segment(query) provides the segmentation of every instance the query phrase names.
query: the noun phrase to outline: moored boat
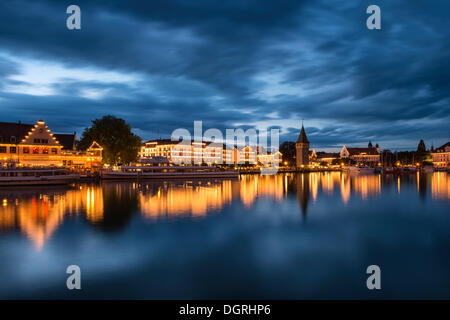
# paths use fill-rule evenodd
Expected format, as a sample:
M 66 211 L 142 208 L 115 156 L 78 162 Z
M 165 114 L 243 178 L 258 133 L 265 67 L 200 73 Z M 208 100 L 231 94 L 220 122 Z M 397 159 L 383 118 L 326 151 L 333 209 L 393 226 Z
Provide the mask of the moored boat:
M 342 170 L 349 172 L 347 173 L 356 174 L 370 174 L 375 172 L 374 168 L 366 166 L 346 166 L 342 168 L 344 169 Z
M 425 166 L 421 167 L 420 171 L 423 173 L 430 173 L 434 172 L 434 167 L 431 165 L 423 165 Z
M 41 185 L 53 185 L 68 184 L 80 179 L 79 174 L 70 174 L 65 168 L 57 167 L 28 168 L 16 167 L 14 168 L 0 168 L 0 186 L 18 186 Z
M 105 169 L 101 171 L 101 178 L 104 179 L 175 179 L 198 178 L 237 178 L 240 173 L 236 170 L 222 170 L 219 168 L 212 166 L 122 166 L 117 170 Z
M 392 167 L 385 167 L 382 169 L 382 173 L 387 174 L 393 174 L 394 172 L 394 168 Z

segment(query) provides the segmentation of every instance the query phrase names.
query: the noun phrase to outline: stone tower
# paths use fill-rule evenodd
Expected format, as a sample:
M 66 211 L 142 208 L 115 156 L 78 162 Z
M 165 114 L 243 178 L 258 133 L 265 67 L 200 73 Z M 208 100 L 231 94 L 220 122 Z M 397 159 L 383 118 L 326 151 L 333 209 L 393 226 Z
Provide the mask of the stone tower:
M 300 169 L 303 164 L 305 166 L 309 164 L 309 148 L 310 144 L 307 138 L 303 124 L 302 125 L 302 126 L 300 134 L 296 143 L 296 167 Z

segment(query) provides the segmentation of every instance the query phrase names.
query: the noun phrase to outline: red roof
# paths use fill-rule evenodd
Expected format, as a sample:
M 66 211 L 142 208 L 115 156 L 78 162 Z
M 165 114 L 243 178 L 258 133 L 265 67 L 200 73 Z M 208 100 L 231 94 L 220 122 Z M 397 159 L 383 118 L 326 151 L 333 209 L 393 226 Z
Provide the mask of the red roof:
M 319 159 L 328 158 L 339 158 L 339 153 L 318 153 L 317 155 Z
M 379 153 L 376 148 L 348 148 L 348 147 L 346 148 L 350 155 L 359 155 L 363 154 L 372 155 L 379 155 Z
M 447 142 L 447 143 L 443 145 L 438 148 L 437 148 L 435 152 L 445 152 L 445 148 L 447 147 L 450 148 L 450 142 Z
M 10 143 L 14 144 L 18 143 L 30 132 L 34 125 L 18 123 L 0 122 L 0 143 Z

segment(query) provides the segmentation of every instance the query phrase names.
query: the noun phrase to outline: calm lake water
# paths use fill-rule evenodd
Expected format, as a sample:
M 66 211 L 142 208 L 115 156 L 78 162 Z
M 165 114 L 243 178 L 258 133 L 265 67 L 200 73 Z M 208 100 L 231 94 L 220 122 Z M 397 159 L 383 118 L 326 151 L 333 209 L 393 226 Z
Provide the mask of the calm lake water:
M 450 298 L 450 173 L 437 173 L 425 175 L 391 176 L 372 175 L 352 176 L 338 172 L 303 174 L 281 174 L 274 176 L 241 176 L 239 180 L 218 180 L 149 182 L 106 182 L 99 184 L 82 184 L 71 187 L 52 187 L 0 189 L 0 298 L 157 298 L 161 299 L 234 298 Z M 70 265 L 81 266 L 82 289 L 69 291 L 66 286 L 66 268 Z M 381 267 L 381 290 L 369 291 L 366 286 L 366 267 L 373 264 Z

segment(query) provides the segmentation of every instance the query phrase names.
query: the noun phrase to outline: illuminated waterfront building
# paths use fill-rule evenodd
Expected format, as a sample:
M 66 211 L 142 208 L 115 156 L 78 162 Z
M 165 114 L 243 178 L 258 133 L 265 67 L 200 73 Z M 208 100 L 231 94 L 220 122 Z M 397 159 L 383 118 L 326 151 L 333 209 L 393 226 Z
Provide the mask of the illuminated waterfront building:
M 334 161 L 333 160 L 339 159 L 340 155 L 339 153 L 334 153 L 318 152 L 317 155 L 317 162 L 325 162 L 329 164 L 330 164 Z
M 257 152 L 258 150 L 257 157 L 257 162 L 262 165 L 268 165 L 277 163 L 278 165 L 281 164 L 282 160 L 282 155 L 280 151 L 273 152 L 269 151 L 263 149 L 258 147 Z
M 315 151 L 316 150 L 309 150 L 308 155 L 309 163 L 313 163 L 317 161 L 318 157 Z
M 227 164 L 231 165 L 242 164 L 248 164 L 252 165 L 261 164 L 267 164 L 275 162 L 281 163 L 281 154 L 279 151 L 275 152 L 270 152 L 258 147 L 245 146 L 239 147 L 220 144 L 216 144 L 208 142 L 194 141 L 183 144 L 178 140 L 162 139 L 148 141 L 143 145 L 139 154 L 141 162 L 150 159 L 156 158 L 161 160 L 160 162 L 164 162 L 176 164 L 200 164 L 205 163 L 209 165 L 216 164 Z M 165 159 L 167 161 L 162 161 L 161 159 Z
M 340 158 L 348 158 L 353 160 L 359 163 L 370 164 L 377 164 L 380 160 L 380 155 L 379 148 L 372 147 L 362 148 L 351 148 L 344 145 L 340 152 Z
M 450 165 L 450 142 L 448 142 L 442 146 L 438 148 L 433 152 L 430 154 L 432 154 L 433 166 L 438 167 L 449 167 Z
M 200 141 L 193 141 L 187 144 L 182 144 L 180 140 L 162 139 L 148 141 L 143 145 L 139 154 L 140 159 L 147 159 L 156 158 L 167 159 L 163 162 L 179 164 L 198 164 L 205 163 L 210 164 L 223 162 L 230 163 L 234 161 L 233 149 L 219 147 Z
M 92 168 L 102 165 L 102 147 L 95 142 L 90 147 L 87 151 L 78 151 L 75 146 L 76 138 L 76 133 L 72 134 L 53 134 L 43 121 L 39 120 L 35 125 L 16 123 L 0 122 L 0 166 L 7 166 L 8 164 L 15 163 L 21 166 L 64 166 L 72 168 Z

